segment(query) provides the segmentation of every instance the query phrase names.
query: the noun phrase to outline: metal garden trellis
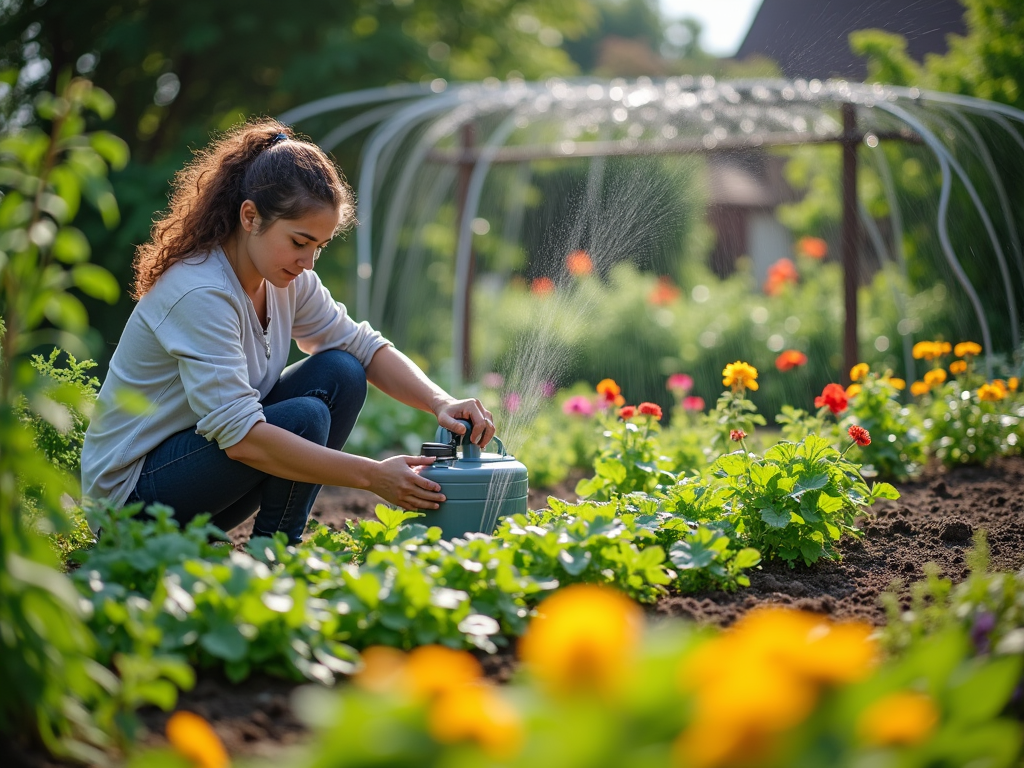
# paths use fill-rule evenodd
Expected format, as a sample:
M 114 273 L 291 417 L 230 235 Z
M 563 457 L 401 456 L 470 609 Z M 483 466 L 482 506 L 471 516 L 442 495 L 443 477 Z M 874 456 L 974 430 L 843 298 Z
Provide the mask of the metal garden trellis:
M 926 145 L 938 159 L 942 177 L 937 228 L 942 249 L 953 272 L 974 307 L 986 350 L 992 351 L 991 335 L 982 303 L 952 248 L 946 219 L 954 175 L 967 190 L 985 226 L 1003 281 L 1014 349 L 1020 344 L 1016 291 L 999 237 L 971 179 L 933 125 L 940 109 L 986 116 L 1007 132 L 1024 152 L 1024 140 L 1010 122 L 1024 123 L 1024 112 L 974 98 L 908 89 L 832 81 L 751 80 L 724 82 L 690 76 L 659 81 L 550 81 L 539 85 L 520 82 L 448 85 L 442 81 L 341 94 L 304 105 L 281 115 L 283 122 L 294 123 L 357 107 L 373 107 L 340 121 L 319 142 L 327 150 L 372 126 L 362 149 L 358 181 L 357 280 L 356 316 L 375 319 L 371 305 L 386 297 L 397 250 L 401 211 L 412 193 L 418 173 L 429 175 L 428 164 L 458 168 L 454 191 L 459 215 L 453 306 L 453 378 L 471 377 L 469 305 L 473 272 L 472 226 L 488 174 L 494 165 L 546 160 L 635 156 L 707 154 L 810 144 L 839 144 L 842 152 L 842 259 L 844 278 L 844 312 L 843 352 L 846 372 L 858 361 L 857 320 L 858 265 L 863 235 L 857 189 L 858 147 L 894 139 Z M 997 190 L 1024 296 L 1024 258 L 1012 213 L 993 161 L 988 156 L 989 180 Z M 379 214 L 378 194 L 386 176 L 395 180 L 386 217 Z M 372 255 L 376 229 L 382 230 L 376 267 Z M 904 350 L 911 370 L 910 339 L 905 337 Z M 890 174 L 883 157 L 879 162 L 882 175 Z

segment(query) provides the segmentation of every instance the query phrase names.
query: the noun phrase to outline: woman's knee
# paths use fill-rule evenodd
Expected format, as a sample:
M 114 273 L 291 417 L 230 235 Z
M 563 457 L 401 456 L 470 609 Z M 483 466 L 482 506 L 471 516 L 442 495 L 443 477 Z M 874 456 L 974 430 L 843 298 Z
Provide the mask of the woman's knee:
M 342 350 L 329 350 L 318 354 L 328 356 L 328 364 L 332 367 L 333 378 L 338 384 L 339 389 L 349 401 L 357 401 L 361 405 L 365 400 L 367 385 L 365 370 L 359 360 L 350 353 Z
M 303 396 L 284 401 L 264 408 L 264 414 L 268 422 L 320 445 L 326 445 L 331 425 L 331 414 L 330 409 L 323 399 L 315 396 Z

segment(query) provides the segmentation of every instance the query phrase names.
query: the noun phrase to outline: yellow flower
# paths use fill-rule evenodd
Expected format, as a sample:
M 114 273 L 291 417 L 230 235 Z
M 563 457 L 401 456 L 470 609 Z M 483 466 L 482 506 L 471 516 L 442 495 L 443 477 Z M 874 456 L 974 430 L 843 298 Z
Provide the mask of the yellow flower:
M 965 342 L 958 343 L 953 350 L 955 355 L 959 357 L 975 356 L 981 354 L 982 348 L 980 345 L 974 342 L 967 341 Z
M 850 370 L 850 377 L 851 381 L 856 382 L 868 373 L 870 367 L 865 363 L 858 363 Z
M 519 751 L 523 740 L 523 725 L 519 713 L 493 686 L 481 683 L 452 686 L 439 696 L 430 709 L 428 725 L 432 737 L 439 742 L 448 744 L 463 741 L 475 741 L 491 758 L 499 759 L 511 757 Z
M 409 655 L 406 670 L 407 686 L 414 697 L 427 699 L 435 697 L 454 687 L 467 685 L 482 678 L 482 669 L 477 659 L 467 652 L 436 645 L 416 647 Z
M 611 589 L 592 585 L 575 585 L 559 591 L 538 605 L 538 615 L 531 623 L 519 643 L 520 656 L 528 668 L 550 689 L 557 693 L 592 691 L 611 696 L 617 693 L 628 678 L 633 653 L 639 642 L 643 621 L 642 610 L 627 597 Z
M 223 744 L 209 723 L 199 715 L 186 711 L 177 711 L 169 719 L 166 726 L 166 737 L 176 751 L 188 759 L 198 768 L 227 768 L 231 763 Z
M 930 735 L 939 721 L 939 713 L 934 703 L 927 695 L 913 692 L 897 692 L 886 696 L 870 705 L 859 717 L 857 725 L 858 732 L 863 741 L 872 746 L 910 745 L 919 743 Z
M 853 398 L 862 391 L 862 385 L 854 383 L 847 387 L 846 392 L 848 398 Z
M 888 384 L 897 390 L 901 391 L 906 388 L 906 382 L 903 378 L 891 377 L 886 380 Z
M 947 377 L 945 369 L 937 368 L 926 372 L 923 377 L 924 383 L 926 384 L 931 388 L 945 382 Z
M 997 381 L 991 383 L 983 384 L 977 391 L 978 398 L 983 401 L 999 401 L 1003 399 L 1007 396 L 1007 390 Z
M 393 648 L 382 646 L 371 646 L 361 652 L 362 669 L 353 677 L 355 683 L 366 690 L 376 693 L 382 693 L 394 691 L 404 687 L 407 661 L 407 655 L 401 651 Z
M 1008 389 L 1012 392 L 1017 392 L 1019 385 L 1019 381 L 1017 377 L 1010 377 L 1008 380 Z
M 751 365 L 742 361 L 737 361 L 726 365 L 723 371 L 723 385 L 732 388 L 735 392 L 746 388 L 754 392 L 759 388 L 756 380 L 759 372 Z
M 910 391 L 913 396 L 920 396 L 929 392 L 931 388 L 929 385 L 922 381 L 916 381 L 911 384 Z
M 966 372 L 968 366 L 966 361 L 962 360 L 957 360 L 950 363 L 949 368 L 949 372 L 954 375 L 958 375 Z
M 912 350 L 912 355 L 916 359 L 934 360 L 941 356 L 950 352 L 952 348 L 949 342 L 929 341 L 925 341 L 916 343 Z

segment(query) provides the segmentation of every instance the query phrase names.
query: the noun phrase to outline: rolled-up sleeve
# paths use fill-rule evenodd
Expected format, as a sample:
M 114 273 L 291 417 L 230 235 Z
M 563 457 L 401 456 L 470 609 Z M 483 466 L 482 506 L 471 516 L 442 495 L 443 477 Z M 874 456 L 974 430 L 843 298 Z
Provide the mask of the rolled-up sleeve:
M 165 350 L 177 360 L 179 373 L 189 404 L 199 419 L 195 431 L 225 450 L 240 442 L 256 422 L 265 421 L 259 393 L 249 384 L 247 364 L 241 341 L 241 318 L 229 292 L 220 288 L 200 287 L 190 291 L 177 301 L 154 331 Z
M 339 349 L 350 352 L 366 369 L 377 350 L 391 343 L 365 321 L 357 323 L 349 316 L 345 305 L 334 300 L 315 272 L 307 271 L 302 276 L 301 284 L 297 286 L 295 311 L 292 334 L 300 350 L 311 355 L 327 349 Z

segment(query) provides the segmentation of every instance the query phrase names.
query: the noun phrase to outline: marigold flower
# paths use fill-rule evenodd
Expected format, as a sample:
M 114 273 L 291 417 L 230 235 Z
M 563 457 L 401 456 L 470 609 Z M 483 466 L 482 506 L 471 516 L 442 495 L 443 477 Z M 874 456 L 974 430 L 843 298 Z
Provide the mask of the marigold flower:
M 846 391 L 841 385 L 834 383 L 829 383 L 824 387 L 821 395 L 815 398 L 814 404 L 816 408 L 827 407 L 834 414 L 838 414 L 846 410 L 848 406 L 848 397 Z
M 682 400 L 682 407 L 688 411 L 703 411 L 706 405 L 704 399 L 698 396 L 688 396 Z
M 1007 392 L 1005 388 L 994 382 L 983 384 L 977 391 L 978 400 L 994 402 L 1002 400 L 1007 396 Z
M 577 395 L 569 398 L 564 402 L 562 408 L 564 414 L 571 415 L 576 415 L 589 416 L 593 415 L 594 410 L 593 405 L 589 398 L 581 395 Z
M 851 439 L 858 445 L 863 447 L 869 445 L 871 441 L 870 435 L 867 429 L 857 425 L 853 425 L 848 428 L 848 433 Z
M 629 678 L 631 661 L 639 642 L 643 624 L 643 614 L 638 605 L 622 594 L 609 588 L 593 585 L 574 585 L 558 591 L 538 606 L 538 613 L 519 642 L 520 657 L 538 679 L 556 693 L 578 693 L 593 691 L 609 696 L 617 694 Z
M 911 384 L 910 391 L 913 396 L 920 396 L 926 394 L 932 390 L 930 386 L 922 381 L 916 381 Z
M 945 369 L 937 368 L 924 372 L 923 381 L 931 388 L 941 384 L 945 382 L 947 377 Z
M 621 389 L 614 380 L 607 378 L 599 382 L 595 390 L 600 394 L 607 405 L 621 406 L 625 404 L 625 400 L 621 393 Z
M 589 274 L 593 271 L 593 264 L 590 256 L 585 250 L 575 250 L 566 257 L 566 266 L 569 272 L 574 276 L 581 276 Z
M 920 743 L 932 733 L 939 721 L 939 712 L 931 698 L 921 693 L 905 691 L 888 695 L 871 704 L 858 718 L 857 731 L 863 741 L 872 746 L 881 746 L 910 745 Z
M 404 671 L 404 687 L 415 699 L 432 699 L 457 686 L 464 686 L 482 678 L 482 669 L 478 661 L 469 652 L 452 649 L 438 645 L 428 645 L 418 647 L 409 653 Z
M 677 373 L 669 376 L 666 385 L 666 389 L 670 391 L 684 394 L 692 389 L 694 385 L 694 381 L 692 377 L 684 373 Z
M 663 306 L 671 303 L 675 301 L 681 296 L 681 292 L 679 288 L 675 286 L 671 279 L 667 276 L 660 276 L 655 286 L 648 295 L 648 302 L 653 305 L 658 306 Z
M 780 372 L 785 372 L 797 367 L 805 365 L 809 358 L 803 353 L 793 349 L 784 351 L 776 358 L 775 365 Z
M 857 383 L 853 383 L 848 386 L 845 390 L 848 398 L 852 399 L 854 397 L 862 391 L 862 385 Z
M 747 435 L 742 429 L 734 429 L 730 431 L 730 439 L 735 442 L 739 442 L 745 439 Z
M 962 360 L 957 360 L 949 363 L 949 372 L 953 375 L 958 375 L 966 372 L 968 365 L 966 361 Z
M 627 420 L 631 419 L 635 416 L 637 411 L 636 407 L 632 406 L 624 406 L 619 411 L 619 415 L 623 420 Z
M 757 380 L 758 373 L 756 368 L 749 364 L 741 361 L 737 361 L 726 365 L 723 371 L 723 385 L 732 388 L 734 392 L 744 389 L 749 389 L 755 392 L 758 388 Z
M 1008 389 L 1012 392 L 1016 392 L 1019 387 L 1019 379 L 1016 377 L 1009 377 L 1007 384 Z
M 826 241 L 822 238 L 807 236 L 799 238 L 796 245 L 798 253 L 816 259 L 822 259 L 828 254 L 828 246 Z
M 647 402 L 643 402 L 638 405 L 638 410 L 640 414 L 654 417 L 655 420 L 660 421 L 663 415 L 661 407 L 655 403 Z
M 934 360 L 952 351 L 952 347 L 949 342 L 929 341 L 923 341 L 915 344 L 912 350 L 912 355 L 916 359 Z
M 890 377 L 884 381 L 895 389 L 901 391 L 906 388 L 906 382 L 904 379 L 896 377 Z
M 449 687 L 439 696 L 430 709 L 428 726 L 431 736 L 438 742 L 449 744 L 464 741 L 475 741 L 492 758 L 499 759 L 511 757 L 519 751 L 523 741 L 523 725 L 519 713 L 493 686 L 481 683 Z
M 362 651 L 360 655 L 362 666 L 354 678 L 355 684 L 364 689 L 376 693 L 382 693 L 397 690 L 404 685 L 405 677 L 405 670 L 408 660 L 407 654 L 393 648 L 385 646 L 370 646 Z
M 231 762 L 221 740 L 207 721 L 197 714 L 183 710 L 173 713 L 166 725 L 166 736 L 174 750 L 188 759 L 198 768 L 227 768 Z
M 553 293 L 555 290 L 555 283 L 548 277 L 538 277 L 531 281 L 530 286 L 531 292 L 536 295 L 547 295 Z
M 850 377 L 851 381 L 856 382 L 865 376 L 869 371 L 869 367 L 867 363 L 858 363 L 850 370 Z
M 953 349 L 953 353 L 958 357 L 976 356 L 982 353 L 982 348 L 979 344 L 969 341 L 965 341 L 957 344 Z

